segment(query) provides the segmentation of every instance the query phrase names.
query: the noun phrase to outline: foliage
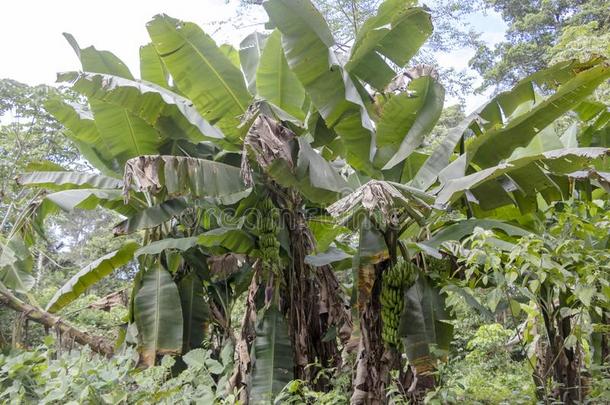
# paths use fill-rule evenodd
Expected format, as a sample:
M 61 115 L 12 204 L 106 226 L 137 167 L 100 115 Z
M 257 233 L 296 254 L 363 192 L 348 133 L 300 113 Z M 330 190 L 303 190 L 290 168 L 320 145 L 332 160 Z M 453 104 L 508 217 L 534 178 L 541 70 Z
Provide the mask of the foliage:
M 137 345 L 138 363 L 159 378 L 133 380 L 157 401 L 169 400 L 193 368 L 215 376 L 191 385 L 192 395 L 208 402 L 223 390 L 243 402 L 272 401 L 291 378 L 286 395 L 316 397 L 315 392 L 330 390 L 327 401 L 374 402 L 401 395 L 418 402 L 434 387 L 440 361 L 447 356 L 454 327 L 447 309 L 447 296 L 460 295 L 487 317 L 510 307 L 512 317 L 526 316 L 524 326 L 511 325 L 528 346 L 527 362 L 535 363 L 535 325 L 545 325 L 551 355 L 561 360 L 533 375 L 545 397 L 571 398 L 578 367 L 582 348 L 594 348 L 604 330 L 607 282 L 602 280 L 608 258 L 602 238 L 604 201 L 586 207 L 584 219 L 554 202 L 600 198 L 607 187 L 606 107 L 587 98 L 610 76 L 610 66 L 604 58 L 562 62 L 528 76 L 447 131 L 432 132 L 442 114 L 445 91 L 434 68 L 409 65 L 432 32 L 429 10 L 410 2 L 387 0 L 359 28 L 349 55 L 343 54 L 326 21 L 309 1 L 271 0 L 264 3 L 272 33 L 249 35 L 238 50 L 219 45 L 197 25 L 158 14 L 146 25 L 152 42 L 142 49 L 140 80 L 112 52 L 80 47 L 72 36 L 66 35 L 84 70 L 60 75 L 79 95 L 76 103 L 57 98 L 46 102 L 47 109 L 69 129 L 66 134 L 100 173 L 71 172 L 42 162 L 34 172 L 18 177 L 23 185 L 41 190 L 2 240 L 0 275 L 6 286 L 38 306 L 31 292 L 35 283 L 32 249 L 44 236 L 44 219 L 61 211 L 68 215 L 102 207 L 126 217 L 111 230 L 114 235 L 135 235 L 137 243 L 123 239 L 79 271 L 54 295 L 48 310 L 68 309 L 80 295 L 114 272 L 131 279 L 127 315 L 117 345 Z M 507 334 L 503 329 L 491 325 L 470 339 L 465 364 L 480 364 Z M 349 347 L 356 353 L 348 389 L 337 393 L 329 383 L 343 386 L 341 353 Z M 481 368 L 472 376 L 472 384 L 510 360 L 506 356 Z M 523 368 L 517 363 L 502 384 L 520 385 Z M 565 135 L 557 122 L 568 115 L 577 124 Z M 165 381 L 165 371 L 186 366 L 185 376 Z M 353 268 L 343 284 L 330 265 Z M 443 124 L 452 126 L 461 113 L 458 109 L 445 113 Z M 244 308 L 239 329 L 232 324 L 234 308 Z M 328 218 L 329 226 L 311 226 L 313 218 Z M 483 395 L 506 397 L 508 392 L 498 389 Z M 593 246 L 589 257 L 575 252 Z M 489 292 L 482 302 L 472 292 Z M 558 366 L 570 370 L 565 382 Z M 565 232 L 581 228 L 575 239 Z
M 575 390 L 582 390 L 582 383 L 574 380 L 568 383 L 559 377 L 564 374 L 576 373 L 575 366 L 565 359 L 590 365 L 601 361 L 607 350 L 596 336 L 595 330 L 601 328 L 610 305 L 608 292 L 607 265 L 610 258 L 607 248 L 608 217 L 607 202 L 566 201 L 554 204 L 541 217 L 539 233 L 521 237 L 509 252 L 494 241 L 492 232 L 479 229 L 465 242 L 468 249 L 464 260 L 467 267 L 465 274 L 470 285 L 478 285 L 488 289 L 486 301 L 492 311 L 496 310 L 501 302 L 506 306 L 514 322 L 526 315 L 519 338 L 525 346 L 530 365 L 539 375 L 539 384 L 545 384 L 552 377 L 555 383 L 563 383 Z M 554 362 L 550 366 L 539 346 L 539 339 L 548 339 L 547 347 Z M 539 387 L 546 396 L 557 395 L 555 385 Z M 563 397 L 563 388 L 558 387 Z
M 128 350 L 108 360 L 96 356 L 86 349 L 57 356 L 51 338 L 46 338 L 48 346 L 35 348 L 29 351 L 17 351 L 7 355 L 0 354 L 0 401 L 11 403 L 30 403 L 34 402 L 44 404 L 63 402 L 111 404 L 126 403 L 159 403 L 168 404 L 201 402 L 234 403 L 234 396 L 217 395 L 219 381 L 218 376 L 227 372 L 223 364 L 211 358 L 209 350 L 196 349 L 183 356 L 185 370 L 172 379 L 172 369 L 175 365 L 175 360 L 166 356 L 158 366 L 142 370 L 135 368 L 137 356 L 134 351 Z
M 439 373 L 440 384 L 438 389 L 427 396 L 427 403 L 431 404 L 454 403 L 473 403 L 496 404 L 500 403 L 529 404 L 535 402 L 535 389 L 528 366 L 525 362 L 514 361 L 507 345 L 509 338 L 513 337 L 514 331 L 505 329 L 499 324 L 487 324 L 480 327 L 468 342 L 465 348 L 467 352 L 466 356 L 453 358 L 444 366 L 440 368 Z
M 351 389 L 351 373 L 347 370 L 325 369 L 321 369 L 316 376 L 314 383 L 318 380 L 329 380 L 332 389 L 326 392 L 314 389 L 307 381 L 297 380 L 290 381 L 276 399 L 276 403 L 299 404 L 315 404 L 319 403 L 325 405 L 340 405 L 349 403 L 349 393 Z
M 413 63 L 431 65 L 439 70 L 442 83 L 449 93 L 453 96 L 463 99 L 463 94 L 471 88 L 473 77 L 465 71 L 460 71 L 440 65 L 437 60 L 437 54 L 449 51 L 456 48 L 475 48 L 478 43 L 478 35 L 465 19 L 478 9 L 478 0 L 459 1 L 453 0 L 436 0 L 425 4 L 431 14 L 435 29 L 426 47 L 421 48 L 414 58 Z M 348 53 L 364 23 L 376 14 L 377 9 L 383 1 L 379 0 L 314 0 L 313 2 L 324 17 L 336 41 L 336 47 L 341 55 Z M 257 0 L 242 0 L 242 4 L 246 5 L 262 3 Z M 405 4 L 414 5 L 418 2 L 412 1 Z
M 601 32 L 598 21 L 592 21 L 582 25 L 572 26 L 564 28 L 556 42 L 548 51 L 549 63 L 551 64 L 566 60 L 574 59 L 585 60 L 595 55 L 610 56 L 610 30 Z M 610 102 L 610 86 L 606 83 L 601 85 L 593 95 L 596 99 L 606 103 Z
M 4 78 L 0 83 L 0 152 L 3 157 L 0 163 L 0 243 L 4 244 L 5 239 L 28 204 L 36 202 L 40 195 L 39 190 L 21 187 L 15 180 L 15 176 L 36 170 L 82 170 L 90 172 L 91 167 L 81 156 L 75 145 L 64 135 L 66 130 L 55 118 L 44 109 L 45 101 L 60 96 L 71 102 L 78 100 L 78 96 L 63 87 L 58 88 L 42 85 L 33 87 Z M 111 222 L 118 221 L 118 216 L 111 212 L 100 212 L 94 213 L 81 211 L 76 215 L 55 215 L 47 223 L 44 239 L 38 240 L 31 249 L 32 263 L 33 295 L 43 304 L 50 298 L 49 292 L 64 283 L 73 272 L 97 258 L 109 248 L 120 245 L 120 239 L 113 239 L 109 231 Z M 117 277 L 104 280 L 89 291 L 93 297 L 106 295 L 123 287 L 129 276 L 129 269 L 117 273 Z M 18 319 L 12 311 L 1 308 L 0 346 L 9 346 L 13 325 L 18 323 Z M 42 329 L 31 324 L 22 344 L 35 345 L 41 343 Z M 115 331 L 108 329 L 117 322 L 107 323 L 101 320 L 100 328 L 89 329 L 94 332 L 113 335 Z M 93 310 L 85 310 L 90 313 L 89 320 L 96 324 L 106 314 Z M 88 330 L 90 322 L 77 320 L 76 324 Z
M 508 28 L 504 41 L 499 43 L 493 49 L 481 44 L 469 65 L 483 76 L 482 88 L 493 86 L 502 89 L 512 86 L 522 77 L 544 68 L 549 65 L 553 55 L 552 49 L 561 43 L 560 36 L 579 26 L 595 22 L 594 35 L 603 36 L 608 30 L 608 6 L 604 0 L 572 0 L 550 1 L 541 0 L 518 2 L 507 0 L 483 0 L 483 5 L 500 13 Z

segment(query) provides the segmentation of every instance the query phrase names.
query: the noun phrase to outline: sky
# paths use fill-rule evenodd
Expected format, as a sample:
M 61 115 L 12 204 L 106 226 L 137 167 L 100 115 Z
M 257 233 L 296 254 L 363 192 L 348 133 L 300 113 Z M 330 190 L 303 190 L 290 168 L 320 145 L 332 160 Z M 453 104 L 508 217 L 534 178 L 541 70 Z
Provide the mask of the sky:
M 176 18 L 198 23 L 220 43 L 238 44 L 243 37 L 253 30 L 263 30 L 264 12 L 259 9 L 257 14 L 248 18 L 236 16 L 238 0 L 141 0 L 106 0 L 102 2 L 87 0 L 5 0 L 0 15 L 0 78 L 9 78 L 32 85 L 54 83 L 58 72 L 78 70 L 80 66 L 75 54 L 62 36 L 63 32 L 72 33 L 82 48 L 93 44 L 99 49 L 110 50 L 125 62 L 136 76 L 139 68 L 138 55 L 139 46 L 149 41 L 145 25 L 155 14 L 164 13 Z M 477 14 L 469 18 L 475 29 L 483 33 L 482 38 L 492 44 L 502 39 L 505 27 L 500 17 L 494 14 L 484 15 Z M 462 49 L 438 56 L 439 62 L 444 66 L 465 69 L 474 51 Z M 486 99 L 485 95 L 471 95 L 466 98 L 467 111 L 474 109 Z M 448 100 L 449 105 L 456 100 Z

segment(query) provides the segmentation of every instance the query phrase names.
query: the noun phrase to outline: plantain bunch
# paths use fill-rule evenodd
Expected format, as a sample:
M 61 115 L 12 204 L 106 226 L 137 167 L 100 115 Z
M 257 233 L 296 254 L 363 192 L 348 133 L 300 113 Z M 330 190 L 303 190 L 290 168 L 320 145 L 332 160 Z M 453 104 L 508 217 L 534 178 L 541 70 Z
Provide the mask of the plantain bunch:
M 280 259 L 279 252 L 280 244 L 277 236 L 279 224 L 279 209 L 273 203 L 271 199 L 267 197 L 259 205 L 260 211 L 256 218 L 256 226 L 259 236 L 258 244 L 262 259 L 263 273 L 268 277 L 271 273 L 275 273 L 279 268 L 279 263 Z
M 398 334 L 398 330 L 401 314 L 404 307 L 404 291 L 409 288 L 414 284 L 417 277 L 417 267 L 409 261 L 399 258 L 396 264 L 385 270 L 382 277 L 381 302 L 382 332 L 382 338 L 388 345 L 400 348 L 400 340 Z

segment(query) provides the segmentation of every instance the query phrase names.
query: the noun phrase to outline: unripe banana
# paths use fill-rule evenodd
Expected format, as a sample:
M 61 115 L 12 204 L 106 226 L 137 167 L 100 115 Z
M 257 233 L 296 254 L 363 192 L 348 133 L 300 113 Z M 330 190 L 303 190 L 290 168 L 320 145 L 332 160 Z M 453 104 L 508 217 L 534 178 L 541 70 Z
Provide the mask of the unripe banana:
M 398 327 L 400 322 L 400 318 L 404 305 L 404 292 L 413 285 L 416 280 L 417 276 L 416 266 L 409 261 L 399 259 L 395 265 L 385 270 L 382 281 L 382 289 L 380 297 L 381 307 L 381 314 L 383 326 L 381 335 L 383 340 L 389 345 L 400 348 L 400 340 L 398 334 Z
M 280 245 L 278 238 L 279 210 L 270 198 L 264 198 L 258 205 L 261 213 L 256 218 L 256 230 L 259 236 L 258 245 L 263 265 L 262 266 L 264 276 L 267 277 L 274 271 L 279 271 L 279 265 L 280 257 L 279 253 Z

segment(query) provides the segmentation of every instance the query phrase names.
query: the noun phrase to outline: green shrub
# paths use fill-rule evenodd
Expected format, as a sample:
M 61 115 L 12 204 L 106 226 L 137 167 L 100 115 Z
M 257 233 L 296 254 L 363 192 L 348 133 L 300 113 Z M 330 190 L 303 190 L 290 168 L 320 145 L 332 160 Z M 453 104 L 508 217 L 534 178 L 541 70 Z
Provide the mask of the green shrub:
M 494 323 L 481 326 L 465 346 L 469 352 L 463 357 L 451 358 L 447 364 L 441 366 L 439 372 L 441 381 L 437 390 L 429 394 L 427 398 L 427 403 L 434 404 L 459 403 L 480 404 L 528 404 L 535 403 L 535 388 L 531 375 L 531 369 L 527 363 L 514 361 L 506 344 L 513 332 L 504 328 L 501 324 Z
M 196 349 L 186 354 L 183 358 L 186 368 L 179 374 L 172 378 L 172 374 L 176 361 L 170 357 L 163 358 L 160 365 L 142 371 L 136 367 L 137 353 L 130 348 L 109 360 L 99 357 L 87 349 L 59 355 L 51 348 L 52 339 L 46 338 L 47 346 L 42 346 L 30 351 L 15 351 L 7 355 L 0 355 L 0 403 L 21 404 L 37 403 L 46 404 L 63 402 L 67 403 L 100 404 L 136 403 L 140 404 L 159 403 L 176 404 L 207 403 L 235 403 L 234 395 L 226 397 L 219 394 L 223 392 L 225 379 L 221 376 L 229 375 L 232 359 L 225 359 L 225 364 L 211 358 L 209 349 Z

